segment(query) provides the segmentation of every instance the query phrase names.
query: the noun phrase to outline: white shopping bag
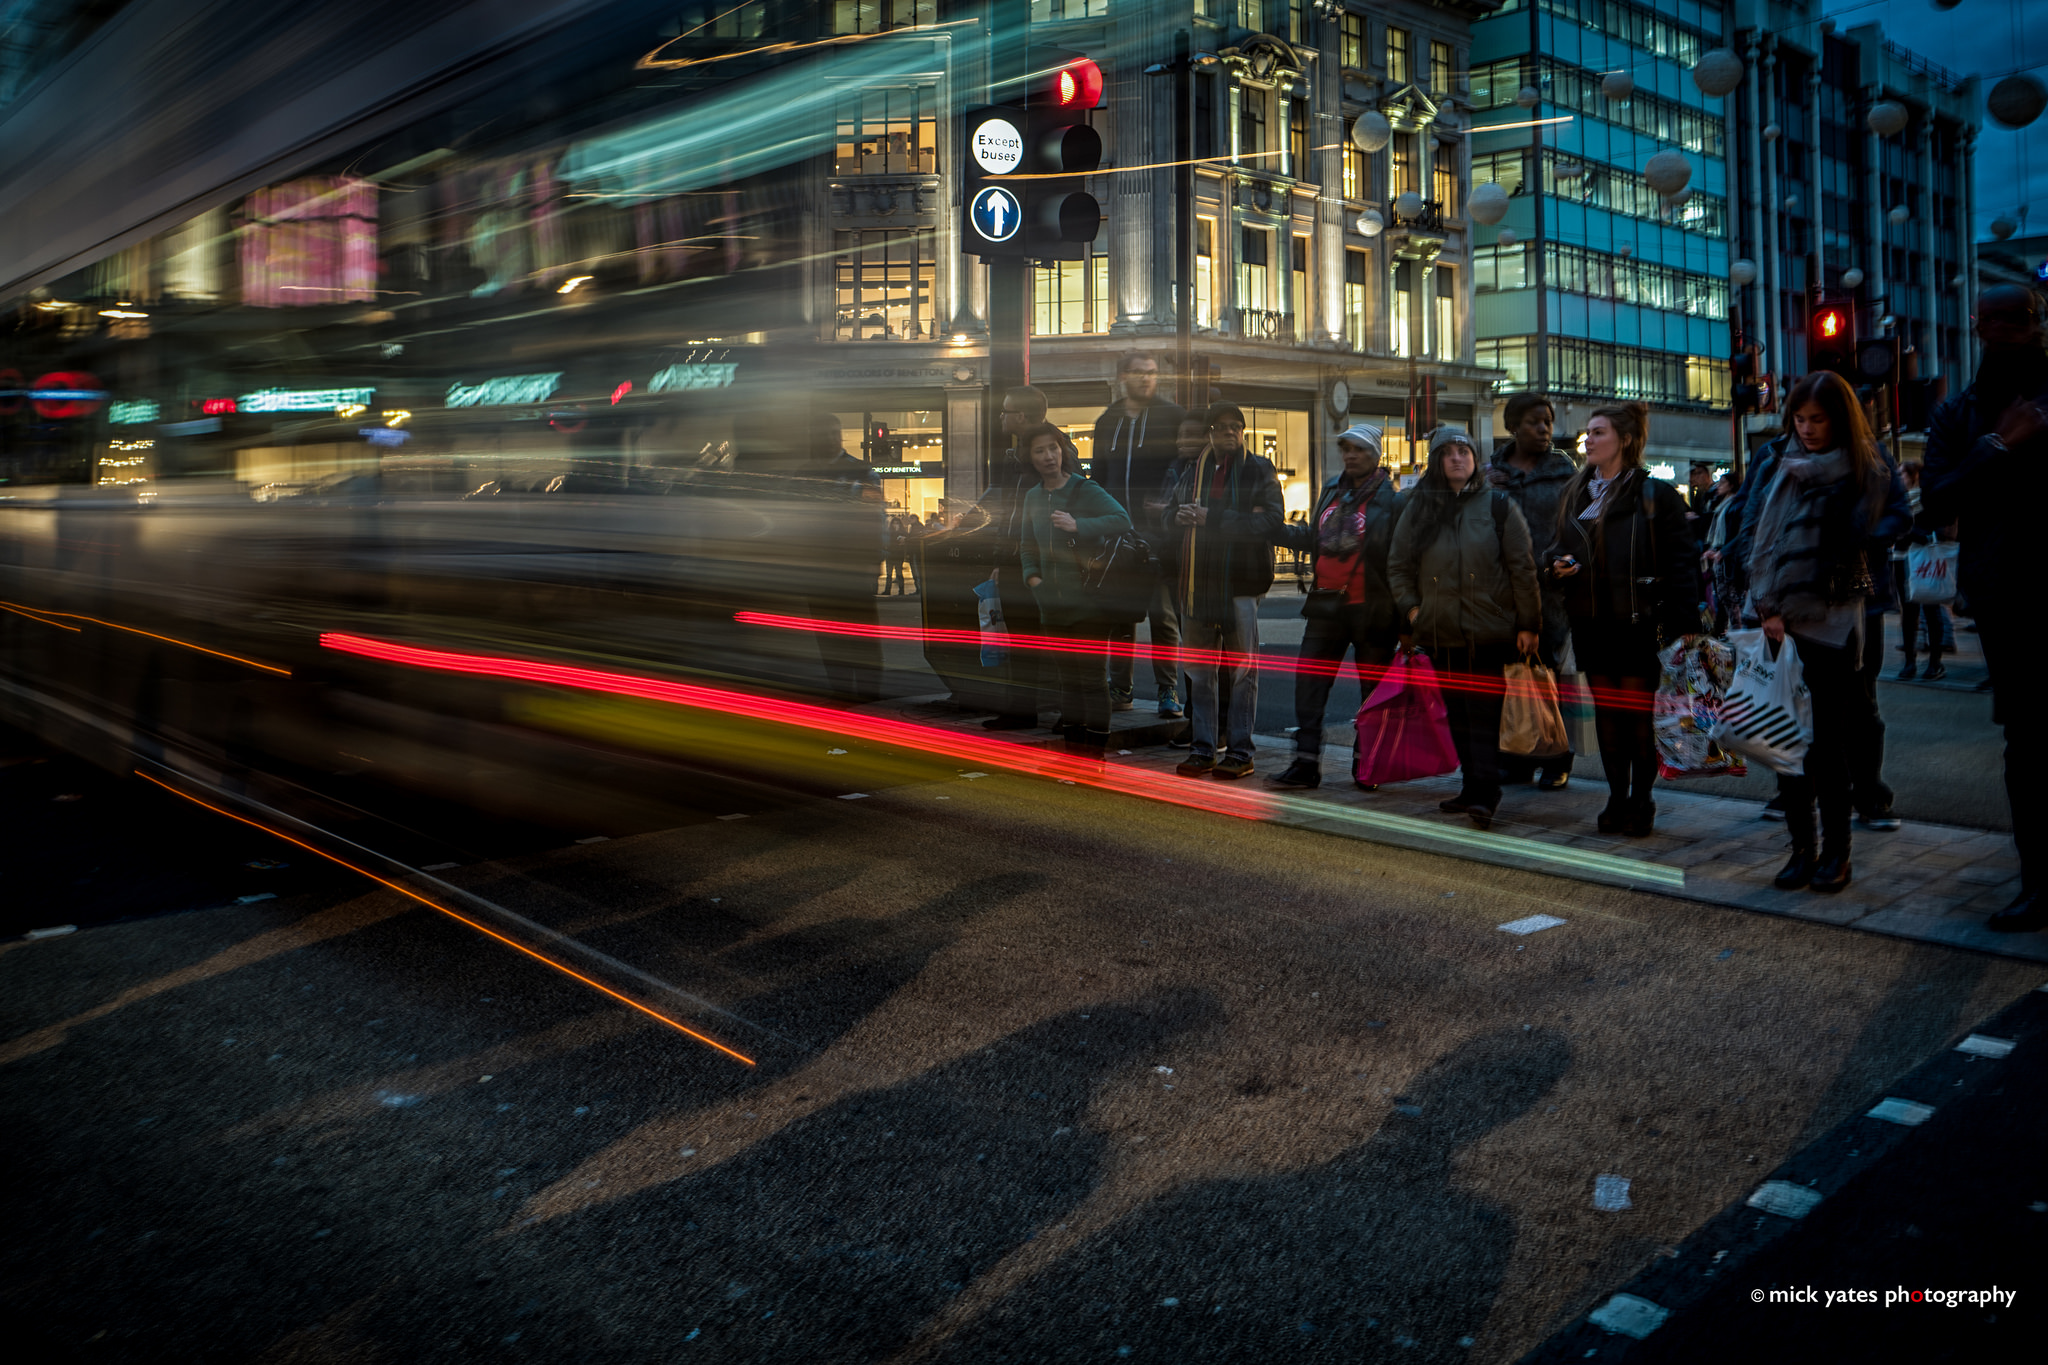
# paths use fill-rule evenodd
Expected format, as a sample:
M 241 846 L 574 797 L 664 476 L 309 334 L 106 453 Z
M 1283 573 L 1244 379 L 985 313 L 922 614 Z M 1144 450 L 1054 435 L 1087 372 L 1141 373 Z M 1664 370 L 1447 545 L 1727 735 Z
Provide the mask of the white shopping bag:
M 977 611 L 979 628 L 983 638 L 980 649 L 980 662 L 985 667 L 999 667 L 1007 660 L 1006 627 L 997 583 L 991 580 L 977 585 L 973 590 L 977 598 Z
M 1957 595 L 1956 576 L 1959 545 L 1953 541 L 1911 546 L 1906 553 L 1906 600 L 1917 604 L 1941 605 L 1953 602 Z
M 1813 726 L 1810 693 L 1803 680 L 1803 668 L 1795 645 L 1789 635 L 1775 651 L 1761 629 L 1728 632 L 1728 642 L 1735 650 L 1735 670 L 1713 727 L 1713 737 L 1724 749 L 1751 757 L 1782 775 L 1803 775 L 1803 759 L 1812 740 Z

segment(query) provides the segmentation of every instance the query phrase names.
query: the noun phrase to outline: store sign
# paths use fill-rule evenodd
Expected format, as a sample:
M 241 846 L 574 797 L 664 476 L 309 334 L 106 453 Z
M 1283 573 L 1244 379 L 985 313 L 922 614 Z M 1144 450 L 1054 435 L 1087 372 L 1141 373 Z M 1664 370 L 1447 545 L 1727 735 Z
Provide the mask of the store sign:
M 115 425 L 129 425 L 155 422 L 160 414 L 159 404 L 152 400 L 113 401 L 109 408 L 109 422 Z
M 680 363 L 669 366 L 654 376 L 648 388 L 651 393 L 729 388 L 734 384 L 738 367 L 736 363 Z
M 874 472 L 879 476 L 886 478 L 943 478 L 945 473 L 943 461 L 930 463 L 878 464 L 872 466 Z
M 246 413 L 297 412 L 332 411 L 351 406 L 365 406 L 371 402 L 375 392 L 374 388 L 333 388 L 309 390 L 270 389 L 241 395 L 235 402 L 237 407 L 228 410 Z
M 448 408 L 503 406 L 543 402 L 554 393 L 562 377 L 562 372 L 494 378 L 475 385 L 451 384 L 446 393 L 445 403 Z
M 370 444 L 383 447 L 398 447 L 410 439 L 411 433 L 406 431 L 387 427 L 359 428 L 359 434 Z
M 108 395 L 95 376 L 85 371 L 63 371 L 47 374 L 37 379 L 30 388 L 28 395 L 35 412 L 45 419 L 56 420 L 82 418 L 96 412 Z

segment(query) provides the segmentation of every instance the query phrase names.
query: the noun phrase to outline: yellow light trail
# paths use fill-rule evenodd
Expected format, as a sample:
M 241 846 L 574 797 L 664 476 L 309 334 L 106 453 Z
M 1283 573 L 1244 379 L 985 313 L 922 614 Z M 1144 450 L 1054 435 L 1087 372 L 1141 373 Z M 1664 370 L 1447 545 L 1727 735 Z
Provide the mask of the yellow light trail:
M 18 604 L 0 602 L 0 607 L 37 619 L 43 616 L 80 620 L 96 625 L 154 639 L 225 659 L 254 668 L 288 677 L 292 675 L 291 670 L 195 644 L 191 642 L 80 614 L 22 607 Z M 61 628 L 74 630 L 78 628 L 65 626 Z
M 752 1067 L 758 1063 L 729 1047 L 494 930 L 390 880 L 347 861 L 312 844 L 221 807 L 211 804 L 137 769 L 134 774 L 194 804 L 302 848 L 445 915 L 540 962 L 712 1048 Z
M 76 633 L 82 633 L 79 627 L 65 625 L 60 622 L 47 619 L 31 610 L 21 608 L 11 604 L 0 602 L 0 610 L 6 610 L 46 625 Z

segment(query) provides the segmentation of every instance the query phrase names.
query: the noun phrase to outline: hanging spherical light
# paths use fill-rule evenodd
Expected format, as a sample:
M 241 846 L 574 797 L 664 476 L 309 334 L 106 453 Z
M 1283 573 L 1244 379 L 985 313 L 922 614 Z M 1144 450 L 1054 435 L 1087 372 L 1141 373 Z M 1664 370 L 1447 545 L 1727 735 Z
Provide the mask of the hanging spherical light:
M 1630 98 L 1635 88 L 1635 82 L 1632 74 L 1624 70 L 1607 73 L 1602 80 L 1602 92 L 1610 101 L 1624 101 Z
M 2027 73 L 2020 73 L 2002 79 L 1993 86 L 1986 97 L 1986 111 L 1994 123 L 2008 129 L 2018 129 L 2032 124 L 2048 106 L 2048 89 L 2039 78 Z
M 2002 215 L 1992 221 L 1990 228 L 1991 233 L 1994 238 L 2001 241 L 2008 239 L 2013 235 L 2017 227 L 2016 223 L 2011 219 Z
M 1859 268 L 1852 267 L 1841 274 L 1840 281 L 1843 287 L 1853 290 L 1859 287 L 1863 283 L 1865 276 L 1863 271 Z
M 1414 219 L 1423 212 L 1423 201 L 1418 193 L 1411 191 L 1406 191 L 1396 197 L 1393 205 L 1396 216 L 1401 219 Z
M 1675 193 L 1665 197 L 1664 202 L 1667 207 L 1674 209 L 1682 206 L 1690 200 L 1694 193 L 1694 188 L 1689 185 Z
M 1702 93 L 1711 97 L 1724 96 L 1736 89 L 1745 74 L 1742 59 L 1729 48 L 1717 48 L 1704 53 L 1692 71 L 1694 84 Z
M 1949 282 L 1951 287 L 1956 288 L 1961 288 L 1965 286 L 1966 282 L 1966 276 L 1960 272 L 1950 278 Z
M 1738 259 L 1730 264 L 1729 276 L 1731 283 L 1739 287 L 1745 287 L 1754 282 L 1758 274 L 1756 265 L 1748 259 Z
M 1663 196 L 1673 196 L 1686 186 L 1692 174 L 1692 167 L 1683 154 L 1675 150 L 1665 150 L 1650 157 L 1643 169 L 1644 178 L 1652 190 Z
M 1633 246 L 1625 244 L 1617 247 L 1617 254 L 1623 258 L 1627 258 L 1633 256 Z
M 1517 243 L 1519 239 L 1513 229 L 1502 227 L 1497 234 L 1497 243 L 1502 246 L 1511 246 Z
M 1798 194 L 1792 193 L 1785 196 L 1782 202 L 1783 211 L 1789 212 L 1797 212 L 1801 206 L 1801 199 Z
M 1391 125 L 1386 116 L 1377 110 L 1367 110 L 1355 120 L 1352 130 L 1352 140 L 1362 150 L 1369 153 L 1376 153 L 1385 148 L 1391 140 Z
M 1947 11 L 1956 7 L 1960 0 L 1930 0 L 1934 8 L 1941 11 Z
M 1526 86 L 1521 88 L 1516 97 L 1515 102 L 1518 106 L 1524 109 L 1533 109 L 1541 98 L 1538 92 L 1533 86 Z
M 1901 131 L 1908 125 L 1909 115 L 1905 106 L 1897 101 L 1886 100 L 1873 104 L 1867 116 L 1867 123 L 1871 130 L 1881 137 L 1888 137 Z
M 1909 217 L 1908 207 L 1902 204 L 1895 206 L 1888 211 L 1887 217 L 1890 222 L 1896 224 L 1905 223 Z
M 1467 199 L 1467 213 L 1474 222 L 1485 225 L 1495 225 L 1501 222 L 1509 207 L 1509 196 L 1504 187 L 1497 183 L 1487 182 L 1473 187 Z
M 1782 134 L 1782 128 L 1775 121 L 1766 125 L 1762 131 L 1762 135 L 1765 141 L 1774 143 Z
M 1359 218 L 1356 225 L 1358 231 L 1364 236 L 1373 237 L 1383 232 L 1385 227 L 1385 219 L 1379 211 L 1367 209 Z

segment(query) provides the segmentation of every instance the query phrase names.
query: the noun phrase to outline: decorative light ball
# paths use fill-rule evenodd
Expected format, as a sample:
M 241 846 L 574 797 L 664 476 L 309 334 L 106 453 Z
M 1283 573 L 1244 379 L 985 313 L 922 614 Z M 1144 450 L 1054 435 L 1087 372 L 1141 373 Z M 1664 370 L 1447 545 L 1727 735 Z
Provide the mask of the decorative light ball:
M 1353 126 L 1351 135 L 1354 142 L 1361 150 L 1370 153 L 1377 153 L 1386 147 L 1391 139 L 1392 131 L 1390 123 L 1384 114 L 1376 110 L 1367 110 L 1358 117 Z
M 1383 232 L 1385 227 L 1384 216 L 1378 211 L 1369 209 L 1364 212 L 1357 221 L 1357 229 L 1363 236 L 1374 237 Z
M 1843 287 L 1853 290 L 1861 285 L 1865 278 L 1864 272 L 1859 268 L 1852 267 L 1841 274 L 1840 281 Z
M 1617 254 L 1623 258 L 1627 258 L 1633 256 L 1633 249 L 1632 245 L 1623 244 L 1617 248 Z
M 2011 219 L 2002 215 L 1991 222 L 1990 229 L 1993 238 L 2002 241 L 2011 237 L 2017 229 L 2017 224 Z
M 1775 121 L 1766 125 L 1762 131 L 1763 138 L 1768 142 L 1773 142 L 1782 136 L 1782 128 Z
M 1519 240 L 1518 236 L 1513 229 L 1504 227 L 1497 232 L 1497 243 L 1502 246 L 1511 246 L 1516 244 Z
M 1986 111 L 1994 123 L 2008 129 L 2018 129 L 2034 123 L 2048 105 L 2048 89 L 2038 77 L 2025 73 L 2005 77 L 1993 86 L 1986 97 Z
M 1891 223 L 1900 224 L 1905 223 L 1909 217 L 1908 209 L 1904 204 L 1895 206 L 1888 211 L 1887 217 Z
M 1495 225 L 1501 222 L 1509 207 L 1509 196 L 1504 187 L 1497 183 L 1487 182 L 1473 187 L 1467 199 L 1467 213 L 1474 222 L 1485 225 Z
M 1756 280 L 1758 273 L 1756 265 L 1748 259 L 1738 259 L 1730 264 L 1729 276 L 1731 283 L 1739 287 L 1748 286 Z
M 1393 206 L 1397 217 L 1410 220 L 1420 215 L 1423 210 L 1423 201 L 1416 191 L 1406 191 L 1395 198 Z
M 1938 10 L 1945 11 L 1955 8 L 1960 2 L 1960 0 L 1931 0 L 1933 7 Z
M 1602 92 L 1610 101 L 1623 101 L 1629 99 L 1635 88 L 1635 80 L 1627 70 L 1607 73 L 1602 79 Z
M 1951 287 L 1956 288 L 1961 288 L 1965 286 L 1966 282 L 1966 277 L 1963 273 L 1958 273 L 1951 277 L 1949 282 Z
M 1667 207 L 1675 209 L 1682 206 L 1694 195 L 1694 187 L 1688 186 L 1671 195 L 1665 197 L 1665 203 Z
M 1785 212 L 1797 212 L 1801 206 L 1801 198 L 1797 193 L 1785 195 L 1781 204 Z
M 1867 115 L 1867 122 L 1872 131 L 1881 137 L 1891 136 L 1903 130 L 1907 125 L 1909 117 L 1906 107 L 1897 101 L 1885 100 L 1874 104 Z
M 1538 92 L 1533 86 L 1526 86 L 1521 88 L 1516 97 L 1515 102 L 1518 106 L 1524 109 L 1533 109 L 1541 98 Z
M 1643 173 L 1644 178 L 1652 190 L 1667 197 L 1676 194 L 1688 184 L 1693 169 L 1683 154 L 1674 150 L 1665 150 L 1654 155 L 1646 162 Z
M 1743 62 L 1737 53 L 1727 48 L 1717 48 L 1703 54 L 1693 70 L 1692 77 L 1697 88 L 1704 94 L 1711 97 L 1724 96 L 1736 89 L 1745 74 Z

